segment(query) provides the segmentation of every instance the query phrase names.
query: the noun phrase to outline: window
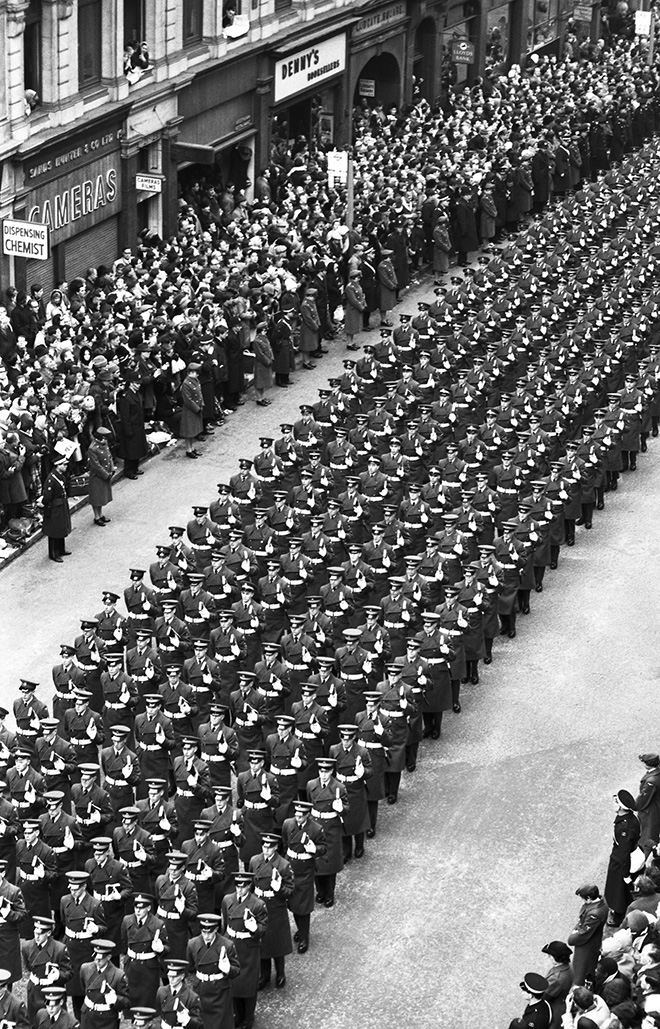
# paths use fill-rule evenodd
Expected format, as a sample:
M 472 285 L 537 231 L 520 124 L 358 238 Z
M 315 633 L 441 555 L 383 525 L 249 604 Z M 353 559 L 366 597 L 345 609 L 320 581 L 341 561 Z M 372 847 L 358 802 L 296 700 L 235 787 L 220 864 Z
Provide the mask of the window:
M 556 39 L 559 33 L 559 23 L 558 0 L 533 0 L 529 8 L 527 40 L 528 51 L 542 47 Z
M 275 6 L 274 8 L 276 12 L 282 10 L 292 7 L 292 0 L 275 0 Z
M 26 12 L 24 38 L 24 89 L 33 91 L 41 98 L 42 88 L 42 21 L 41 0 L 31 0 L 29 7 Z
M 203 33 L 203 0 L 183 0 L 183 45 L 186 46 L 201 41 Z
M 102 0 L 79 0 L 78 13 L 78 76 L 80 89 L 102 81 Z
M 123 4 L 124 12 L 124 36 L 123 43 L 135 41 L 140 42 L 145 40 L 144 0 L 124 0 Z

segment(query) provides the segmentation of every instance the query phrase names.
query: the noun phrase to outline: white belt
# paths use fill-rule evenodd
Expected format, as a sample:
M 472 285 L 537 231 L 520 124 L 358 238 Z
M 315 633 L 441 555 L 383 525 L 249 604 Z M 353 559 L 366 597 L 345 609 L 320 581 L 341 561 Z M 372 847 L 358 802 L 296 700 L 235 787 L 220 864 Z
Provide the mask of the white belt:
M 274 890 L 265 890 L 258 887 L 254 887 L 254 892 L 257 896 L 264 897 L 270 899 L 274 897 Z
M 373 741 L 374 742 L 369 741 L 359 740 L 360 744 L 368 749 L 382 749 L 383 745 L 379 742 Z
M 146 751 L 153 752 L 162 750 L 160 744 L 147 744 L 139 741 L 138 745 L 142 749 Z
M 96 746 L 96 742 L 87 737 L 85 738 L 71 738 L 70 743 L 75 746 Z
M 203 753 L 203 760 L 207 762 L 213 762 L 211 763 L 222 762 L 226 762 L 228 758 L 224 755 L 216 754 L 217 755 L 211 754 Z
M 311 860 L 314 855 L 306 853 L 301 853 L 288 849 L 287 852 L 287 857 L 292 859 L 305 860 Z
M 295 664 L 285 659 L 285 663 L 287 667 L 291 670 L 306 670 L 307 666 L 305 663 L 301 664 Z
M 35 985 L 51 985 L 53 981 L 48 978 L 39 979 L 32 971 L 29 976 L 29 981 Z
M 69 699 L 74 700 L 74 696 L 72 692 L 65 693 L 55 690 L 53 695 L 59 699 Z
M 337 779 L 343 782 L 356 782 L 360 777 L 356 775 L 347 775 L 337 772 L 336 775 Z
M 180 920 L 182 916 L 177 912 L 169 912 L 158 906 L 157 915 L 162 918 L 170 920 Z
M 304 740 L 313 740 L 317 739 L 316 734 L 312 733 L 306 733 L 296 729 L 295 733 L 298 738 Z
M 129 782 L 125 779 L 116 779 L 106 776 L 105 781 L 108 784 L 112 786 L 121 787 L 119 786 L 129 787 Z
M 222 662 L 234 662 L 238 660 L 238 657 L 232 654 L 226 655 L 216 654 L 215 659 Z
M 220 972 L 216 973 L 209 974 L 198 971 L 195 974 L 199 980 L 203 982 L 207 982 L 218 981 L 225 978 L 225 974 Z
M 127 950 L 127 954 L 131 959 L 140 961 L 144 961 L 156 958 L 156 954 L 153 952 L 146 952 L 140 953 L 128 948 Z
M 105 701 L 104 705 L 107 709 L 116 710 L 124 709 L 129 705 L 126 703 L 116 703 L 108 701 Z
M 101 1012 L 108 1012 L 114 1009 L 112 1007 L 110 1004 L 98 1004 L 93 1002 L 86 997 L 84 999 L 84 1005 L 88 1008 L 94 1011 Z
M 189 682 L 189 688 L 193 691 L 197 693 L 206 692 L 210 692 L 210 687 L 205 685 L 197 685 Z
M 184 789 L 177 787 L 176 792 L 178 796 L 187 797 L 194 797 L 195 795 L 193 791 Z
M 91 939 L 94 934 L 89 932 L 76 932 L 72 930 L 67 927 L 64 934 L 71 938 L 76 939 Z
M 246 808 L 257 810 L 265 810 L 269 805 L 265 802 L 252 802 L 245 799 L 244 804 Z
M 339 817 L 338 813 L 333 811 L 331 812 L 322 812 L 312 809 L 312 816 L 317 819 L 328 820 Z
M 342 677 L 345 679 L 354 681 L 364 679 L 364 673 L 354 674 L 350 674 L 341 672 Z
M 400 718 L 405 717 L 405 712 L 400 710 L 391 710 L 385 709 L 389 717 L 396 718 Z
M 286 776 L 296 775 L 298 770 L 294 768 L 281 768 L 275 767 L 271 765 L 270 770 L 272 774 Z
M 237 939 L 247 939 L 251 938 L 252 933 L 248 932 L 242 932 L 234 929 L 229 925 L 226 930 L 227 935 Z

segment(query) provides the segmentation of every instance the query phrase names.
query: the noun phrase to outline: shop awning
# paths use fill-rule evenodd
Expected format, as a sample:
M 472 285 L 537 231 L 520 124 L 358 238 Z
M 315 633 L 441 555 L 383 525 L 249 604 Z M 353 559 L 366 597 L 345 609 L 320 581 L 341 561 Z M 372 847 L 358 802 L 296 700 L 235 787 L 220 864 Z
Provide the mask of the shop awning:
M 214 165 L 216 149 L 212 146 L 209 146 L 183 142 L 175 143 L 172 149 L 174 158 L 178 164 L 185 163 L 208 165 Z

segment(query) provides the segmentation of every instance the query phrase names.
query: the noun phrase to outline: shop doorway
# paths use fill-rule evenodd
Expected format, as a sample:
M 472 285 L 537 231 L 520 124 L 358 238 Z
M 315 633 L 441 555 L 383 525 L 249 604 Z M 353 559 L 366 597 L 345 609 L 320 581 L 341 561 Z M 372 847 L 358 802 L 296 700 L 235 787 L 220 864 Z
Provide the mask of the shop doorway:
M 423 20 L 418 27 L 415 36 L 415 46 L 413 70 L 413 87 L 412 96 L 414 102 L 421 99 L 425 99 L 432 104 L 435 96 L 435 85 L 436 24 L 433 18 L 429 17 Z
M 371 108 L 381 103 L 386 112 L 391 105 L 400 106 L 401 92 L 401 76 L 398 62 L 395 56 L 388 52 L 384 52 L 369 60 L 360 73 L 356 86 L 353 101 L 354 105 L 358 105 L 365 101 Z
M 178 186 L 179 196 L 194 207 L 199 199 L 199 187 L 213 186 L 216 192 L 221 192 L 227 185 L 232 184 L 236 192 L 243 191 L 249 201 L 253 198 L 255 138 L 252 136 L 221 148 L 217 146 L 212 163 L 183 163 L 178 166 Z

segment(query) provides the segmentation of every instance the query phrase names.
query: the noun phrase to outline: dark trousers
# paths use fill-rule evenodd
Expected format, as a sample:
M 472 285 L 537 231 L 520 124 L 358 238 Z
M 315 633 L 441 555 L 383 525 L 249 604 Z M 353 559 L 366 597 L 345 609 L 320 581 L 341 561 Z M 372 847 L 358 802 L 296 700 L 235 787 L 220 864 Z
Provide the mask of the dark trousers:
M 573 545 L 575 538 L 575 519 L 565 518 L 565 540 L 568 545 Z
M 519 611 L 522 613 L 529 613 L 529 605 L 530 589 L 518 589 L 518 601 Z
M 407 745 L 405 751 L 406 769 L 410 772 L 415 771 L 419 746 L 418 741 Z
M 63 555 L 65 550 L 65 539 L 61 538 L 48 537 L 48 554 L 49 558 L 59 557 Z
M 325 875 L 317 875 L 315 879 L 317 894 L 324 900 L 334 900 L 336 881 L 336 873 Z
M 593 515 L 594 503 L 584 503 L 581 505 L 582 511 L 582 521 L 586 528 L 591 528 Z
M 294 913 L 293 915 L 299 937 L 299 942 L 309 940 L 311 915 L 309 914 L 298 914 Z
M 545 573 L 545 566 L 535 566 L 534 569 L 535 583 L 536 587 L 542 586 Z
M 460 679 L 452 679 L 451 684 L 452 704 L 456 704 L 459 703 L 460 695 L 460 689 L 461 683 Z
M 233 997 L 233 1004 L 235 1025 L 240 1026 L 244 1029 L 249 1029 L 253 1026 L 257 999 L 257 995 L 249 997 Z
M 557 568 L 560 551 L 560 546 L 555 544 L 551 544 L 550 552 L 551 554 L 551 562 L 550 566 L 552 570 Z
M 125 474 L 136 474 L 139 466 L 139 459 L 128 459 L 128 458 L 124 460 L 123 470 Z
M 353 840 L 355 840 L 355 850 L 360 849 L 364 847 L 364 838 L 365 834 L 363 832 L 357 834 L 353 837 L 349 835 L 342 836 L 343 852 L 344 862 L 348 861 L 352 857 L 353 851 Z
M 385 790 L 387 797 L 391 796 L 397 799 L 401 777 L 401 772 L 384 772 Z
M 376 830 L 378 814 L 378 809 L 379 801 L 368 801 L 367 805 L 370 821 L 371 828 L 374 832 Z
M 262 980 L 270 981 L 271 975 L 271 958 L 262 959 L 261 960 L 261 976 Z M 283 956 L 272 958 L 274 963 L 276 976 L 284 975 L 285 971 L 285 957 Z
M 439 736 L 441 732 L 443 712 L 423 712 L 423 723 L 425 735 L 434 735 Z

